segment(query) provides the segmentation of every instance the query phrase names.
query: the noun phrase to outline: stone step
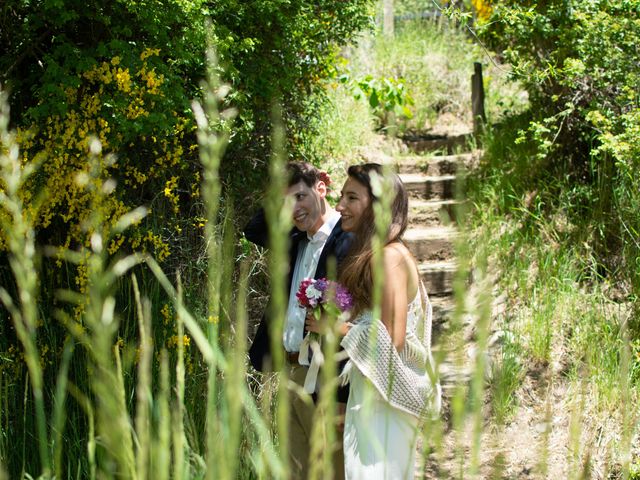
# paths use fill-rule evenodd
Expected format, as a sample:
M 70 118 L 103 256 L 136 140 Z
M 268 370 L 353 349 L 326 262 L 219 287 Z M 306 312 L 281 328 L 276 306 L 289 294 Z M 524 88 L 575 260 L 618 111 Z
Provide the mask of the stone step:
M 455 247 L 454 242 L 457 235 L 457 230 L 452 227 L 435 226 L 427 227 L 418 227 L 409 228 L 405 233 L 403 238 L 412 253 L 418 262 L 433 261 L 443 261 L 452 258 L 455 253 Z
M 431 176 L 454 174 L 463 166 L 473 162 L 477 154 L 469 152 L 464 154 L 435 156 L 411 156 L 397 157 L 394 159 L 396 169 L 398 173 L 420 173 Z
M 400 177 L 404 184 L 410 198 L 435 199 L 447 200 L 455 198 L 455 185 L 456 175 L 427 176 L 420 174 L 399 174 Z
M 471 380 L 472 370 L 467 366 L 461 366 L 453 364 L 448 361 L 445 361 L 437 365 L 437 370 L 440 381 L 445 397 L 449 396 L 447 393 L 457 385 L 467 383 Z
M 454 312 L 455 306 L 455 302 L 453 296 L 430 296 L 430 302 L 432 306 L 432 321 L 434 333 L 442 329 L 442 325 L 449 322 Z
M 410 198 L 409 203 L 409 220 L 412 225 L 434 225 L 438 224 L 447 225 L 458 219 L 458 208 L 463 204 L 455 200 L 427 200 L 416 198 Z
M 445 261 L 441 262 L 431 262 L 419 263 L 418 269 L 425 286 L 430 297 L 434 297 L 448 295 L 453 292 L 453 283 L 457 267 L 456 261 Z
M 475 142 L 472 132 L 458 135 L 434 135 L 406 136 L 402 138 L 404 144 L 411 150 L 416 153 L 431 152 L 440 152 L 451 155 L 459 151 L 468 150 Z

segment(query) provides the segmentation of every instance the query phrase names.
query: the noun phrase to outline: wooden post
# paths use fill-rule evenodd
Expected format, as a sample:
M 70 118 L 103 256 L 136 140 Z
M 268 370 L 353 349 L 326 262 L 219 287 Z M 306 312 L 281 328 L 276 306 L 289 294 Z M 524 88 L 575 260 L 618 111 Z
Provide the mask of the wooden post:
M 471 78 L 472 88 L 472 111 L 473 117 L 474 133 L 477 134 L 481 132 L 486 122 L 486 119 L 484 105 L 485 96 L 483 83 L 482 66 L 481 62 L 474 62 L 474 73 Z
M 393 0 L 383 0 L 383 35 L 391 37 L 394 35 L 394 9 Z

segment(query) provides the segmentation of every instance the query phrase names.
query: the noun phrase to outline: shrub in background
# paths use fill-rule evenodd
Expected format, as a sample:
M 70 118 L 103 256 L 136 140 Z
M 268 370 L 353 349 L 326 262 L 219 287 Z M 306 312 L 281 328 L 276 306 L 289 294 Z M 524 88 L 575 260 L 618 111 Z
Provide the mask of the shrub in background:
M 350 77 L 366 88 L 368 80 L 374 80 L 373 89 L 383 112 L 393 109 L 397 110 L 396 121 L 400 131 L 426 132 L 442 124 L 443 116 L 449 117 L 449 122 L 455 120 L 460 125 L 466 125 L 471 128 L 471 78 L 474 62 L 481 61 L 486 65 L 487 114 L 493 118 L 499 118 L 506 106 L 496 103 L 500 98 L 516 111 L 521 110 L 521 102 L 516 96 L 512 85 L 507 82 L 505 69 L 497 67 L 487 60 L 486 53 L 467 35 L 466 31 L 443 16 L 439 19 L 402 20 L 397 22 L 394 37 L 379 36 L 365 39 L 360 48 L 347 51 Z M 385 85 L 384 79 L 391 79 L 391 85 Z M 390 102 L 385 100 L 388 95 Z
M 640 197 L 638 179 L 640 138 L 637 133 L 640 127 L 639 102 L 640 68 L 636 60 L 638 39 L 640 35 L 640 2 L 635 0 L 620 2 L 605 1 L 569 2 L 554 0 L 549 2 L 500 0 L 492 3 L 492 19 L 480 27 L 481 37 L 513 66 L 513 74 L 527 90 L 530 102 L 529 118 L 516 141 L 530 144 L 534 150 L 528 176 L 530 189 L 549 176 L 569 179 L 565 188 L 575 189 L 577 207 L 573 219 L 582 223 L 588 233 L 585 239 L 594 249 L 601 267 L 598 273 L 618 275 L 631 286 L 640 284 L 640 246 L 637 241 L 640 230 L 640 218 L 637 214 Z

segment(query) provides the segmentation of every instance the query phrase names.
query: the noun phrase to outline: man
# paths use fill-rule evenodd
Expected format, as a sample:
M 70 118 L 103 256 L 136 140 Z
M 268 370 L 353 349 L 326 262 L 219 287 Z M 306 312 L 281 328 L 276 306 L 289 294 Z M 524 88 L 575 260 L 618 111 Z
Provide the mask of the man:
M 293 215 L 294 228 L 290 231 L 290 261 L 288 291 L 288 301 L 282 341 L 289 375 L 293 381 L 303 386 L 308 367 L 298 364 L 298 353 L 305 334 L 305 309 L 298 306 L 296 292 L 303 278 L 321 278 L 327 276 L 327 259 L 333 256 L 338 264 L 348 252 L 353 235 L 342 231 L 340 216 L 327 202 L 328 176 L 311 165 L 303 162 L 292 162 L 287 165 L 288 179 L 287 195 L 294 200 Z M 301 397 L 298 392 L 292 392 L 289 432 L 291 479 L 304 479 L 308 478 L 311 427 L 314 408 L 313 403 Z M 249 353 L 251 363 L 256 370 L 263 372 L 271 361 L 268 319 L 266 312 L 259 326 Z M 261 246 L 268 246 L 268 229 L 262 209 L 251 220 L 244 230 L 245 236 L 248 240 Z M 334 455 L 334 468 L 335 478 L 344 478 L 344 468 L 341 434 L 339 432 L 340 441 Z M 343 387 L 338 391 L 338 405 L 347 401 L 348 389 Z

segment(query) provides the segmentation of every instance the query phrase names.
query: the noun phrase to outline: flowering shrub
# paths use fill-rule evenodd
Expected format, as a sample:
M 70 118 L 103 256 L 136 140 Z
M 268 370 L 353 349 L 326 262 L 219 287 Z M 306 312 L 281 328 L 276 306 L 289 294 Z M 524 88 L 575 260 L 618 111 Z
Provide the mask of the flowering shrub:
M 52 235 L 47 241 L 66 247 L 87 244 L 90 232 L 83 232 L 82 226 L 91 212 L 92 196 L 86 186 L 78 182 L 78 174 L 88 172 L 88 143 L 92 135 L 101 141 L 103 152 L 115 154 L 112 158 L 104 155 L 94 182 L 102 182 L 114 177 L 118 183 L 116 190 L 101 207 L 101 215 L 107 228 L 115 224 L 119 217 L 142 203 L 148 203 L 151 208 L 162 201 L 170 207 L 166 210 L 178 214 L 180 207 L 178 176 L 174 174 L 179 172 L 183 183 L 180 187 L 191 198 L 198 196 L 198 176 L 184 138 L 193 129 L 191 120 L 174 109 L 164 92 L 175 87 L 164 74 L 159 49 L 142 49 L 137 57 L 123 58 L 119 56 L 97 62 L 77 74 L 75 84 L 59 84 L 53 95 L 63 96 L 65 108 L 62 112 L 41 117 L 38 113 L 31 124 L 18 130 L 18 139 L 22 146 L 23 162 L 39 161 L 42 169 L 24 194 L 36 227 L 40 229 L 63 225 L 67 228 L 49 229 Z M 166 238 L 148 227 L 141 226 L 127 241 L 129 248 L 153 251 L 161 262 L 171 253 Z M 107 248 L 114 255 L 126 240 L 118 235 Z M 41 205 L 31 201 L 41 191 L 46 193 Z M 175 222 L 168 222 L 171 229 L 179 228 Z
M 12 93 L 13 119 L 20 128 L 20 139 L 26 162 L 41 160 L 44 168 L 31 189 L 25 193 L 25 201 L 35 200 L 39 191 L 53 194 L 31 212 L 47 243 L 74 247 L 87 241 L 80 228 L 91 195 L 74 184 L 75 173 L 86 170 L 87 139 L 93 134 L 101 140 L 104 152 L 116 154 L 116 161 L 101 166 L 100 179 L 115 177 L 119 188 L 102 208 L 105 219 L 111 223 L 134 203 L 145 203 L 159 214 L 180 217 L 183 221 L 160 220 L 154 228 L 145 223 L 127 239 L 119 237 L 108 248 L 113 254 L 123 247 L 153 251 L 161 261 L 170 255 L 177 236 L 187 237 L 182 230 L 199 211 L 190 207 L 187 215 L 184 211 L 185 202 L 198 197 L 198 168 L 191 162 L 193 141 L 189 140 L 191 125 L 190 101 L 198 95 L 199 83 L 204 76 L 205 26 L 207 20 L 223 66 L 222 78 L 234 87 L 228 101 L 240 110 L 222 167 L 228 191 L 243 207 L 250 193 L 261 187 L 269 150 L 268 131 L 271 120 L 271 102 L 285 92 L 285 120 L 294 131 L 304 123 L 300 115 L 309 92 L 330 71 L 336 43 L 347 40 L 369 21 L 367 6 L 372 0 L 330 0 L 323 2 L 281 2 L 277 0 L 253 0 L 242 4 L 229 0 L 207 4 L 201 0 L 167 0 L 145 5 L 128 0 L 90 7 L 77 0 L 46 1 L 37 10 L 18 0 L 8 0 L 7 8 L 13 15 L 0 18 L 0 70 Z M 38 62 L 30 61 L 32 52 L 23 46 L 33 46 L 39 53 Z
M 200 305 L 210 301 L 202 296 L 205 257 L 202 230 L 205 224 L 200 197 L 200 170 L 190 104 L 201 94 L 199 83 L 205 76 L 205 35 L 210 34 L 220 58 L 220 77 L 233 88 L 226 98 L 240 113 L 229 134 L 232 140 L 223 162 L 221 211 L 227 213 L 226 195 L 232 196 L 242 208 L 252 208 L 249 201 L 264 184 L 264 169 L 270 154 L 269 135 L 272 101 L 285 91 L 285 123 L 295 131 L 303 122 L 300 104 L 328 70 L 337 43 L 347 40 L 369 19 L 366 7 L 372 0 L 341 0 L 284 2 L 280 0 L 222 1 L 180 0 L 96 2 L 75 0 L 45 0 L 41 2 L 4 0 L 0 19 L 0 82 L 9 89 L 13 127 L 18 129 L 21 162 L 40 166 L 21 193 L 31 222 L 35 226 L 38 246 L 52 245 L 78 253 L 90 244 L 93 228 L 101 228 L 105 252 L 113 257 L 129 251 L 149 251 L 169 273 L 179 269 L 186 283 L 185 302 Z M 63 258 L 44 259 L 38 284 L 43 325 L 37 332 L 41 363 L 59 365 L 67 333 L 82 337 L 86 316 L 79 307 L 73 314 L 65 302 L 71 297 L 81 306 L 89 296 L 90 261 L 62 263 Z M 167 298 L 146 270 L 139 268 L 142 296 L 151 295 L 154 344 L 170 353 L 184 349 L 188 373 L 199 366 L 199 356 L 190 339 L 176 329 L 174 313 L 160 308 Z M 33 407 L 18 387 L 25 384 L 22 354 L 4 308 L 0 307 L 0 355 L 16 363 L 0 368 L 16 377 L 10 386 L 3 382 L 3 397 L 12 418 L 32 418 Z M 134 360 L 131 344 L 137 334 L 130 279 L 106 282 L 117 298 L 118 316 L 122 316 L 118 336 L 125 364 Z M 31 449 L 32 425 L 10 425 L 2 434 L 19 442 L 2 462 L 11 477 L 38 470 L 37 458 L 20 459 L 20 452 Z M 60 464 L 86 463 L 87 424 L 78 425 Z M 119 236 L 112 228 L 123 214 L 143 204 L 150 213 Z M 76 354 L 69 367 L 77 391 L 88 389 L 86 357 Z M 11 290 L 13 280 L 7 272 L 6 240 L 0 232 L 0 284 Z M 191 413 L 201 408 L 202 381 L 195 379 L 186 389 L 185 402 L 193 400 Z M 45 375 L 45 392 L 55 392 L 57 375 Z M 212 330 L 222 319 L 215 314 L 208 317 Z M 95 139 L 99 140 L 101 153 L 92 159 L 89 150 L 97 151 Z M 92 221 L 97 214 L 103 222 Z
M 490 0 L 471 0 L 471 4 L 475 10 L 477 18 L 482 22 L 486 22 L 490 17 L 492 12 L 492 8 Z

